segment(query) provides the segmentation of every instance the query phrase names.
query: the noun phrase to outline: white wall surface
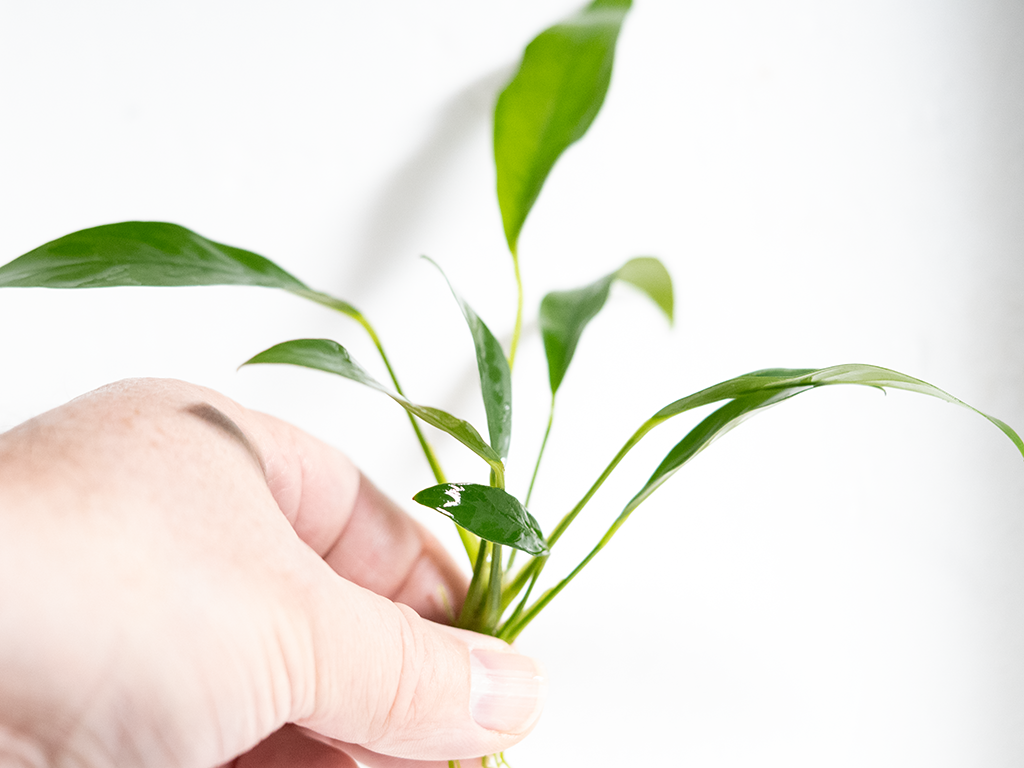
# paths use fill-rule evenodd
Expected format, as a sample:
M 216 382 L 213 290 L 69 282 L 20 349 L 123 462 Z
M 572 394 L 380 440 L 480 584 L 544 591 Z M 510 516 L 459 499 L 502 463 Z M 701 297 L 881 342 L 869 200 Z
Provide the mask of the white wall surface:
M 724 378 L 763 367 L 872 363 L 918 375 L 1024 431 L 1024 6 L 1014 0 L 871 0 L 862 3 L 638 0 L 622 34 L 611 92 L 589 135 L 556 167 L 521 239 L 529 311 L 548 290 L 586 283 L 639 253 L 661 256 L 677 280 L 678 321 L 672 330 L 645 302 L 625 288 L 586 334 L 567 380 L 533 511 L 548 528 L 582 493 L 633 428 L 668 401 Z M 575 765 L 1005 767 L 1024 765 L 1024 462 L 998 430 L 969 411 L 907 394 L 834 387 L 803 396 L 753 420 L 708 450 L 638 511 L 616 540 L 520 641 L 551 673 L 551 702 L 535 734 L 508 756 L 517 768 Z M 313 286 L 351 300 L 375 322 L 412 398 L 482 422 L 468 336 L 441 280 L 418 255 L 431 254 L 500 337 L 510 333 L 515 295 L 493 192 L 489 112 L 524 43 L 577 2 L 432 0 L 157 3 L 37 0 L 0 9 L 0 263 L 75 229 L 129 219 L 172 221 L 271 258 Z M 335 337 L 373 368 L 370 346 L 351 321 L 260 288 L 0 291 L 0 430 L 108 381 L 131 376 L 169 376 L 198 382 L 294 422 L 344 449 L 397 499 L 432 483 L 399 409 L 355 384 L 300 369 L 234 369 L 242 360 L 280 340 L 305 336 Z M 517 367 L 510 489 L 522 492 L 543 425 L 546 383 L 536 326 L 530 324 Z M 682 423 L 660 428 L 596 502 L 549 570 L 567 571 L 686 428 Z M 439 438 L 450 476 L 480 481 L 478 464 Z M 444 521 L 429 521 L 456 548 Z

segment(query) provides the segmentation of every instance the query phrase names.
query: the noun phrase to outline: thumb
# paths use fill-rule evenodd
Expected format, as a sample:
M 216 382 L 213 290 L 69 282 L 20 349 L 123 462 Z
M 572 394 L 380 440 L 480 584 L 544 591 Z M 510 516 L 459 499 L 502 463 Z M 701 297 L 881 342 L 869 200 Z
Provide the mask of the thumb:
M 499 753 L 525 737 L 540 714 L 546 683 L 535 663 L 498 639 L 440 625 L 421 618 L 410 608 L 390 601 L 340 578 L 325 565 L 321 571 L 325 583 L 311 603 L 312 665 L 307 665 L 308 679 L 297 682 L 311 695 L 296 698 L 311 701 L 309 713 L 295 722 L 319 734 L 383 754 L 419 760 L 452 760 Z

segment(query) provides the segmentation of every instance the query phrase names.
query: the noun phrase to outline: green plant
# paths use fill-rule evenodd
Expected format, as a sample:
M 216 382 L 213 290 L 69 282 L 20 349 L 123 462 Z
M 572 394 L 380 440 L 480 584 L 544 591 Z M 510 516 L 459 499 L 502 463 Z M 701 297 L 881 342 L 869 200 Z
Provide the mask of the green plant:
M 569 145 L 583 136 L 601 106 L 610 78 L 617 36 L 630 3 L 597 1 L 566 22 L 546 31 L 527 48 L 520 71 L 498 101 L 495 113 L 495 151 L 499 201 L 519 298 L 512 341 L 504 350 L 473 309 L 456 296 L 473 338 L 487 419 L 487 440 L 466 420 L 407 400 L 373 326 L 353 305 L 311 288 L 257 254 L 222 245 L 173 224 L 128 222 L 81 231 L 47 244 L 0 268 L 0 285 L 64 288 L 140 285 L 246 284 L 282 289 L 348 315 L 366 330 L 383 358 L 393 389 L 378 383 L 333 340 L 307 339 L 285 342 L 252 357 L 246 364 L 284 363 L 327 371 L 379 389 L 405 408 L 438 484 L 417 494 L 415 500 L 456 520 L 473 569 L 472 585 L 459 620 L 461 625 L 513 640 L 595 556 L 642 501 L 715 438 L 759 410 L 816 387 L 844 383 L 905 389 L 959 403 L 953 397 L 917 379 L 872 366 L 850 365 L 821 369 L 760 371 L 726 381 L 671 403 L 644 422 L 605 468 L 578 503 L 545 534 L 530 512 L 533 481 L 522 501 L 505 492 L 505 462 L 510 441 L 511 378 L 524 315 L 518 246 L 520 232 L 552 166 Z M 533 595 L 548 555 L 627 453 L 654 427 L 689 410 L 715 404 L 719 407 L 680 440 L 581 563 L 539 596 Z M 630 283 L 646 294 L 672 319 L 672 283 L 658 260 L 642 256 L 583 288 L 549 294 L 540 305 L 540 322 L 552 391 L 547 433 L 552 429 L 556 397 L 587 323 L 601 310 L 615 281 Z M 420 425 L 420 420 L 451 435 L 484 460 L 489 476 L 486 483 L 449 483 Z M 991 419 L 1024 452 L 1020 438 L 1006 425 Z M 539 448 L 532 477 L 538 476 L 547 440 Z M 523 551 L 530 559 L 516 561 L 515 551 Z

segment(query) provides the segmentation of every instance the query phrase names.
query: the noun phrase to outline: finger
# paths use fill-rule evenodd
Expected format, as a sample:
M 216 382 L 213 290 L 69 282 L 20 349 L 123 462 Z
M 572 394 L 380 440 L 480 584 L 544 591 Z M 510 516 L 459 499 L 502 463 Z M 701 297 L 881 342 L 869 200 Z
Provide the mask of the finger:
M 315 686 L 309 709 L 295 717 L 294 722 L 345 744 L 357 744 L 372 752 L 416 760 L 466 759 L 501 752 L 524 737 L 536 721 L 543 702 L 546 682 L 534 662 L 497 639 L 455 630 L 424 620 L 411 610 L 330 575 L 312 590 L 306 611 L 315 669 L 307 670 L 298 687 Z
M 205 412 L 190 405 L 193 414 L 202 412 L 226 434 L 247 445 L 259 462 L 275 501 L 300 538 L 342 576 L 387 598 L 407 604 L 420 614 L 435 621 L 450 621 L 460 608 L 468 581 L 442 545 L 423 527 L 374 487 L 341 452 L 279 419 L 248 410 L 215 392 L 193 388 L 213 410 Z
M 359 768 L 353 758 L 344 752 L 321 741 L 311 738 L 294 726 L 286 726 L 231 763 L 229 768 L 321 768 Z
M 385 570 L 397 570 L 404 578 L 387 586 L 387 592 L 426 596 L 439 586 L 452 591 L 452 566 L 441 548 L 422 529 L 361 478 L 344 455 L 281 421 L 245 410 L 225 399 L 222 405 L 252 443 L 277 504 L 311 550 L 304 569 L 302 611 L 308 626 L 310 652 L 297 661 L 292 679 L 294 715 L 288 719 L 344 743 L 359 745 L 372 752 L 417 760 L 467 759 L 501 752 L 527 734 L 539 715 L 545 690 L 544 679 L 533 662 L 496 639 L 442 627 L 352 581 L 338 578 L 336 567 L 362 549 L 360 565 L 353 565 L 353 576 L 368 582 Z
M 414 760 L 379 754 L 357 745 L 344 744 L 319 735 L 324 742 L 344 751 L 357 760 L 359 765 L 369 768 L 451 768 L 451 760 Z M 482 758 L 464 758 L 459 760 L 459 768 L 482 768 L 483 764 Z M 313 732 L 305 731 L 310 734 L 310 738 L 318 738 Z
M 461 606 L 469 583 L 439 542 L 372 484 L 365 476 L 361 476 L 358 492 L 344 532 L 323 556 L 327 563 L 340 575 L 394 601 L 408 605 L 426 618 L 440 622 L 451 622 Z

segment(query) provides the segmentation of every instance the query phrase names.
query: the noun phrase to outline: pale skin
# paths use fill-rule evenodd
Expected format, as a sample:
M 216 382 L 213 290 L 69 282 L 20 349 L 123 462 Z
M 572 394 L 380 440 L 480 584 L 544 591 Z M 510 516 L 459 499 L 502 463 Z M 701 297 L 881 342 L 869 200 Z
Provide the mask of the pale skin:
M 0 766 L 235 768 L 323 768 L 445 766 L 456 757 L 467 767 L 516 743 L 533 727 L 543 702 L 544 682 L 534 663 L 499 640 L 443 626 L 466 590 L 466 579 L 435 539 L 377 490 L 343 454 L 286 423 L 246 409 L 213 391 L 176 381 L 142 380 L 118 383 L 91 393 L 0 435 Z

